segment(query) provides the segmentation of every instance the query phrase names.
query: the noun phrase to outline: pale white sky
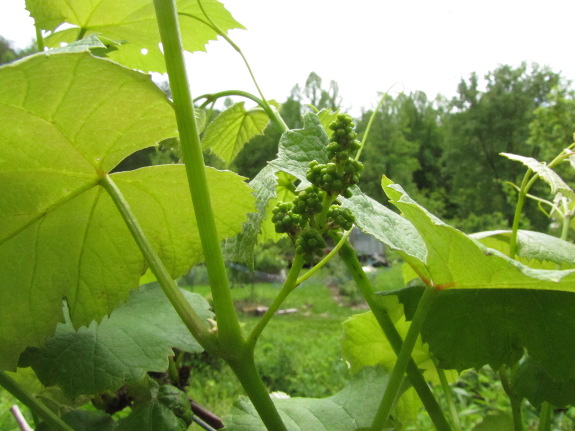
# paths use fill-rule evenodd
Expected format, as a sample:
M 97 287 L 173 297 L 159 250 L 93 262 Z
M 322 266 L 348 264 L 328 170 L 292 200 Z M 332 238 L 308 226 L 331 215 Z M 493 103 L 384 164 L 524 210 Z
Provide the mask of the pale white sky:
M 432 99 L 438 93 L 452 97 L 460 80 L 475 70 L 480 76 L 502 64 L 518 65 L 523 61 L 548 65 L 571 81 L 575 78 L 573 18 L 575 14 L 575 3 L 571 0 L 473 0 L 357 0 L 353 1 L 333 0 L 223 0 L 226 7 L 248 30 L 234 30 L 229 35 L 243 50 L 250 61 L 266 97 L 283 101 L 296 83 L 303 84 L 310 71 L 314 71 L 322 77 L 326 87 L 331 79 L 338 82 L 345 106 L 358 113 L 361 107 L 368 108 L 375 106 L 380 91 L 385 91 L 395 84 L 398 91 L 423 90 Z M 194 54 L 189 65 L 193 79 L 192 91 L 195 96 L 208 92 L 235 88 L 255 92 L 237 54 L 223 41 L 208 44 L 208 55 L 202 53 Z M 26 46 L 34 34 L 32 23 L 25 10 L 23 0 L 0 0 L 0 34 L 15 41 L 18 47 Z

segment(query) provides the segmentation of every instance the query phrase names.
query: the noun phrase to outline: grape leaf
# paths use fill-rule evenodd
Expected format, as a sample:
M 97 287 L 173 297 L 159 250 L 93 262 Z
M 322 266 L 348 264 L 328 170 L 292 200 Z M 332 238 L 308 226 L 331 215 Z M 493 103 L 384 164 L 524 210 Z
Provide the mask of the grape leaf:
M 388 375 L 381 370 L 366 368 L 353 377 L 346 387 L 336 394 L 330 397 L 318 399 L 310 398 L 299 398 L 277 399 L 274 402 L 286 426 L 289 431 L 347 431 L 370 427 L 388 380 Z M 228 416 L 224 418 L 225 429 L 231 431 L 265 431 L 266 429 L 250 401 L 243 396 L 234 406 Z
M 575 268 L 575 244 L 566 241 L 556 237 L 535 231 L 519 230 L 517 238 L 517 245 L 516 254 L 520 261 L 533 268 L 550 269 L 557 269 L 558 265 L 563 269 L 570 269 Z M 469 235 L 471 238 L 479 240 L 482 244 L 488 247 L 499 251 L 505 254 L 509 254 L 509 244 L 511 232 L 507 230 L 499 230 L 476 233 Z
M 176 125 L 173 110 L 164 93 L 153 84 L 149 77 L 86 53 L 38 54 L 0 68 L 0 117 L 4 126 L 0 131 L 0 176 L 3 186 L 0 190 L 0 321 L 11 323 L 0 326 L 0 369 L 15 369 L 19 354 L 28 346 L 41 345 L 62 319 L 62 299 L 67 298 L 73 323 L 77 328 L 105 315 L 126 298 L 130 289 L 137 287 L 139 278 L 145 269 L 145 263 L 128 230 L 109 197 L 98 184 L 99 179 L 131 153 L 175 135 Z M 181 275 L 192 264 L 202 260 L 191 202 L 183 166 L 155 166 L 112 175 L 173 276 Z M 247 187 L 241 178 L 231 173 L 207 169 L 208 177 L 213 192 L 214 206 L 222 211 L 216 223 L 222 239 L 239 231 L 247 213 L 253 210 L 253 200 Z M 242 201 L 240 209 L 228 205 Z
M 439 292 L 420 333 L 423 341 L 429 344 L 430 350 L 437 359 L 441 368 L 461 371 L 470 368 L 478 369 L 487 364 L 497 370 L 504 364 L 512 366 L 522 357 L 525 350 L 553 380 L 560 381 L 575 378 L 575 345 L 572 341 L 575 336 L 575 316 L 572 311 L 575 306 L 575 297 L 573 293 L 550 290 L 520 289 L 447 289 Z M 423 288 L 415 285 L 395 292 L 404 306 L 406 317 L 411 320 Z
M 343 359 L 349 364 L 350 370 L 353 374 L 365 367 L 381 366 L 389 372 L 393 369 L 397 356 L 371 311 L 355 315 L 343 322 L 343 335 L 341 341 Z M 424 373 L 426 380 L 436 384 L 440 383 L 433 360 L 429 353 L 429 347 L 421 342 L 419 337 L 412 353 L 412 357 L 418 366 Z M 400 334 L 404 338 L 410 326 L 402 315 L 393 321 Z M 449 379 L 453 381 L 457 378 L 457 372 L 448 371 Z
M 575 291 L 575 270 L 537 270 L 524 265 L 495 250 L 487 248 L 456 229 L 447 225 L 412 200 L 399 185 L 394 184 L 385 177 L 382 182 L 383 188 L 393 204 L 401 210 L 403 215 L 416 227 L 424 241 L 427 249 L 426 268 L 418 267 L 418 272 L 426 284 L 431 284 L 439 289 L 511 288 L 543 290 Z
M 507 153 L 499 153 L 503 156 L 511 160 L 518 161 L 536 173 L 542 180 L 548 184 L 551 189 L 551 193 L 555 196 L 558 192 L 571 199 L 575 199 L 575 193 L 562 179 L 559 175 L 545 164 L 540 162 L 533 158 Z
M 548 402 L 556 408 L 566 407 L 575 403 L 575 379 L 563 379 L 559 381 L 553 380 L 537 362 L 530 357 L 526 357 L 512 375 L 511 386 L 513 392 L 523 397 L 528 399 L 533 406 L 538 407 L 544 402 Z
M 193 338 L 157 284 L 153 283 L 142 287 L 137 291 L 132 291 L 128 300 L 113 311 L 109 317 L 104 317 L 100 323 L 93 322 L 88 326 L 75 330 L 70 322 L 58 325 L 55 335 L 47 340 L 42 348 L 30 348 L 21 357 L 19 366 L 31 366 L 45 386 L 57 385 L 63 389 L 66 395 L 72 398 L 85 394 L 93 394 L 106 390 L 114 391 L 126 383 L 140 382 L 148 371 L 162 372 L 168 369 L 168 357 L 173 355 L 172 347 L 189 352 L 202 352 L 202 348 Z M 185 297 L 202 319 L 208 319 L 214 315 L 209 310 L 209 304 L 199 295 L 183 291 Z
M 42 30 L 54 31 L 45 41 L 48 47 L 57 47 L 64 43 L 70 43 L 89 34 L 101 34 L 107 38 L 125 43 L 117 50 L 109 53 L 110 58 L 133 69 L 163 73 L 166 71 L 163 55 L 159 47 L 160 39 L 153 2 L 146 0 L 133 0 L 129 2 L 120 2 L 112 0 L 103 0 L 96 2 L 89 0 L 26 0 L 26 6 L 36 23 Z M 217 40 L 218 33 L 209 25 L 195 0 L 179 0 L 177 4 L 182 40 L 186 51 L 205 51 L 206 44 L 211 40 Z M 225 32 L 234 28 L 243 28 L 218 0 L 202 0 L 202 5 L 212 20 Z M 63 23 L 73 25 L 62 30 L 57 29 Z
M 246 110 L 244 106 L 244 102 L 239 102 L 217 116 L 206 128 L 202 143 L 204 149 L 209 148 L 217 156 L 224 161 L 227 167 L 237 155 L 246 143 L 247 143 L 254 137 L 263 133 L 269 122 L 269 118 L 263 110 L 259 109 Z

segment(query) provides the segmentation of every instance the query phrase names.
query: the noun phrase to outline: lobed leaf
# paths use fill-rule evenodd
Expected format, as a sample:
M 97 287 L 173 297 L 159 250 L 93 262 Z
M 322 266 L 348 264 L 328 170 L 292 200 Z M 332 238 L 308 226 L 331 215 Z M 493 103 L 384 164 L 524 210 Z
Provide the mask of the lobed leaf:
M 259 109 L 246 110 L 244 106 L 245 102 L 239 102 L 216 117 L 206 128 L 202 143 L 204 149 L 208 148 L 228 166 L 247 143 L 254 137 L 263 133 L 269 122 L 269 118 L 263 110 Z
M 551 290 L 575 292 L 575 270 L 537 270 L 524 265 L 494 250 L 487 248 L 456 229 L 447 225 L 428 212 L 409 197 L 401 187 L 384 178 L 383 187 L 391 201 L 414 226 L 419 232 L 427 248 L 426 267 L 417 266 L 417 271 L 425 282 L 439 289 L 508 289 L 513 288 L 520 289 Z
M 57 47 L 64 43 L 70 43 L 90 34 L 100 34 L 110 39 L 123 42 L 121 48 L 108 54 L 110 58 L 131 68 L 144 71 L 166 72 L 163 55 L 160 49 L 160 39 L 153 2 L 146 0 L 133 0 L 129 2 L 120 2 L 112 0 L 76 0 L 72 2 L 65 0 L 26 0 L 26 6 L 39 28 L 53 32 L 45 41 L 48 47 Z M 204 51 L 208 41 L 217 39 L 218 33 L 207 22 L 196 0 L 179 0 L 177 4 L 182 40 L 186 51 Z M 234 28 L 240 29 L 244 27 L 236 21 L 218 0 L 202 0 L 202 5 L 211 19 L 225 32 Z M 62 24 L 72 25 L 66 27 L 60 30 Z
M 276 399 L 274 402 L 286 426 L 289 431 L 347 431 L 370 427 L 387 383 L 388 375 L 379 370 L 366 368 L 352 378 L 346 387 L 336 394 L 330 397 L 318 399 L 314 398 L 300 398 Z M 242 397 L 234 406 L 228 417 L 224 418 L 225 429 L 231 431 L 266 431 L 265 427 L 252 404 L 247 398 Z
M 0 176 L 3 186 L 0 190 L 0 321 L 7 323 L 0 327 L 0 369 L 14 369 L 20 353 L 28 346 L 40 346 L 62 319 L 62 298 L 67 299 L 73 324 L 78 327 L 111 312 L 136 287 L 146 265 L 124 222 L 98 181 L 129 154 L 175 135 L 176 125 L 173 110 L 164 93 L 153 84 L 149 77 L 84 53 L 38 54 L 0 69 L 0 117 L 5 125 L 0 131 Z M 181 275 L 193 264 L 203 260 L 184 168 L 171 164 L 112 175 L 174 278 Z M 218 215 L 217 224 L 221 239 L 239 232 L 247 212 L 253 211 L 253 200 L 243 179 L 234 174 L 207 169 L 209 184 Z
M 174 354 L 172 348 L 195 353 L 204 351 L 191 335 L 156 282 L 142 287 L 137 291 L 132 291 L 128 300 L 113 311 L 109 317 L 104 317 L 100 323 L 93 322 L 88 326 L 75 330 L 71 323 L 59 324 L 53 337 L 49 338 L 41 348 L 30 348 L 20 358 L 20 366 L 31 366 L 41 381 L 46 386 L 58 385 L 71 398 L 86 394 L 93 394 L 107 390 L 114 391 L 126 384 L 140 382 L 149 371 L 160 372 L 166 371 L 168 367 L 168 357 Z M 181 291 L 201 318 L 206 319 L 213 317 L 208 304 L 201 296 L 185 291 Z

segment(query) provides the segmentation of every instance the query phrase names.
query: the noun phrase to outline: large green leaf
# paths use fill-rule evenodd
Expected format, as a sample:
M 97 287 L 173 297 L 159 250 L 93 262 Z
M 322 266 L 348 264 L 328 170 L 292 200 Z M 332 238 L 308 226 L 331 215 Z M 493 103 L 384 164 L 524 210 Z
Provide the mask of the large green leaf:
M 148 0 L 117 1 L 113 0 L 76 0 L 72 2 L 65 0 L 26 0 L 26 5 L 37 25 L 43 30 L 56 31 L 45 40 L 49 46 L 56 47 L 63 43 L 69 43 L 90 34 L 96 33 L 124 44 L 116 51 L 109 53 L 110 58 L 131 68 L 147 71 L 165 72 L 164 58 L 159 46 L 160 39 L 153 2 Z M 218 33 L 206 23 L 206 19 L 195 0 L 179 0 L 177 4 L 182 37 L 185 49 L 191 52 L 198 51 L 205 51 L 206 44 L 211 40 L 217 39 Z M 212 20 L 225 32 L 233 28 L 243 28 L 217 0 L 202 0 L 202 5 Z M 61 24 L 71 24 L 73 28 L 57 29 Z
M 276 399 L 274 402 L 286 426 L 289 431 L 347 431 L 370 427 L 388 380 L 388 376 L 380 370 L 366 368 L 356 375 L 345 388 L 333 396 L 319 399 L 305 398 Z M 242 397 L 234 406 L 229 416 L 224 419 L 225 429 L 231 431 L 265 431 L 266 429 L 250 401 Z
M 518 260 L 533 268 L 550 269 L 557 269 L 558 265 L 562 269 L 571 269 L 575 268 L 575 244 L 543 233 L 523 230 L 519 230 L 517 237 L 517 245 L 516 252 Z M 497 231 L 488 231 L 469 235 L 471 238 L 479 240 L 482 244 L 488 247 L 499 251 L 505 254 L 509 254 L 509 244 L 511 236 L 511 231 L 503 230 Z
M 132 152 L 152 145 L 175 134 L 176 126 L 173 110 L 165 95 L 144 75 L 124 68 L 112 62 L 96 58 L 87 53 L 40 55 L 0 68 L 0 117 L 4 126 L 0 131 L 0 178 L 3 186 L 0 190 L 0 321 L 5 322 L 0 328 L 0 369 L 14 369 L 21 351 L 28 346 L 38 346 L 54 332 L 57 323 L 62 320 L 62 298 L 67 299 L 73 324 L 80 327 L 108 313 L 126 298 L 130 289 L 137 287 L 139 278 L 145 269 L 145 263 L 128 230 L 109 197 L 98 184 L 98 180 Z M 160 166 L 112 175 L 173 276 L 180 275 L 203 257 L 183 166 Z M 218 229 L 222 239 L 239 231 L 247 213 L 253 210 L 253 201 L 248 187 L 235 174 L 207 169 L 218 221 Z M 237 201 L 241 207 L 232 208 Z
M 427 284 L 431 284 L 440 289 L 510 288 L 544 290 L 553 290 L 575 292 L 575 270 L 560 271 L 556 270 L 536 270 L 522 264 L 492 249 L 487 248 L 458 230 L 442 222 L 411 199 L 401 187 L 384 178 L 383 187 L 392 203 L 399 208 L 404 216 L 416 227 L 424 241 L 427 249 L 426 268 L 417 268 L 420 275 Z
M 189 352 L 199 352 L 203 351 L 200 345 L 194 340 L 158 285 L 154 283 L 132 292 L 128 300 L 113 311 L 109 317 L 104 317 L 100 323 L 93 322 L 87 327 L 81 327 L 76 331 L 70 323 L 58 325 L 55 335 L 47 340 L 43 348 L 32 348 L 26 351 L 21 358 L 21 366 L 31 366 L 45 386 L 59 385 L 69 397 L 73 398 L 83 394 L 92 394 L 107 390 L 114 391 L 126 383 L 140 382 L 148 371 L 162 372 L 168 369 L 168 357 L 173 355 L 172 347 Z M 188 301 L 199 315 L 205 319 L 212 318 L 208 303 L 199 295 L 183 291 Z
M 268 116 L 263 110 L 259 109 L 246 110 L 243 102 L 239 102 L 219 115 L 210 123 L 206 129 L 202 143 L 204 149 L 208 148 L 224 161 L 227 167 L 247 143 L 254 137 L 263 133 L 269 122 Z
M 462 370 L 490 365 L 494 369 L 498 369 L 504 364 L 511 366 L 523 356 L 525 350 L 554 381 L 565 381 L 575 378 L 575 345 L 572 341 L 575 337 L 575 297 L 573 293 L 550 290 L 520 289 L 449 289 L 439 292 L 423 326 L 421 334 L 423 341 L 429 344 L 431 353 L 438 359 L 440 368 Z M 423 288 L 416 286 L 397 291 L 400 300 L 404 305 L 406 317 L 411 320 Z

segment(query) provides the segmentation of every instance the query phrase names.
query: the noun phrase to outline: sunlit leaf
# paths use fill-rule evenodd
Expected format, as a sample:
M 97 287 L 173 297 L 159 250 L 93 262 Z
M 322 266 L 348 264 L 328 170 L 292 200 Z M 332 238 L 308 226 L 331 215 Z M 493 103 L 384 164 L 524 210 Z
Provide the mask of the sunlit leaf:
M 425 274 L 420 274 L 426 283 L 441 289 L 473 289 L 480 288 L 553 290 L 575 292 L 575 270 L 537 270 L 524 265 L 495 250 L 487 248 L 455 228 L 447 225 L 424 209 L 410 198 L 401 187 L 384 178 L 383 187 L 391 201 L 418 230 L 425 243 L 427 250 Z
M 247 143 L 254 137 L 263 133 L 269 122 L 269 118 L 263 110 L 259 109 L 246 110 L 244 106 L 244 102 L 240 102 L 220 114 L 210 123 L 206 129 L 202 143 L 204 149 L 208 148 L 212 151 L 229 166 L 232 161 L 244 146 Z
M 0 328 L 0 369 L 14 369 L 21 351 L 28 346 L 40 346 L 62 319 L 62 299 L 67 299 L 73 324 L 78 327 L 111 312 L 136 287 L 146 265 L 124 222 L 104 189 L 98 186 L 98 180 L 132 152 L 154 145 L 176 133 L 176 124 L 171 104 L 149 77 L 86 53 L 69 54 L 38 54 L 0 69 L 0 117 L 4 126 L 0 131 L 0 178 L 3 186 L 0 190 L 0 321 L 5 322 Z M 178 165 L 152 167 L 112 175 L 162 259 L 174 277 L 181 275 L 193 264 L 203 260 L 184 168 Z M 206 169 L 218 218 L 218 230 L 222 239 L 239 231 L 247 213 L 253 210 L 253 200 L 243 180 L 235 174 Z
M 160 39 L 153 2 L 146 0 L 132 0 L 128 2 L 109 0 L 94 1 L 90 0 L 27 0 L 26 5 L 36 23 L 42 30 L 56 31 L 46 39 L 47 46 L 56 47 L 63 43 L 70 43 L 89 34 L 101 34 L 105 37 L 123 43 L 119 50 L 109 53 L 110 58 L 128 67 L 144 71 L 166 72 L 163 56 L 159 46 Z M 177 6 L 184 48 L 188 51 L 205 51 L 206 44 L 211 40 L 217 39 L 218 33 L 209 25 L 195 0 L 179 0 Z M 217 0 L 202 0 L 202 5 L 212 20 L 225 32 L 234 28 L 243 28 Z M 72 28 L 59 29 L 61 24 L 71 24 Z

